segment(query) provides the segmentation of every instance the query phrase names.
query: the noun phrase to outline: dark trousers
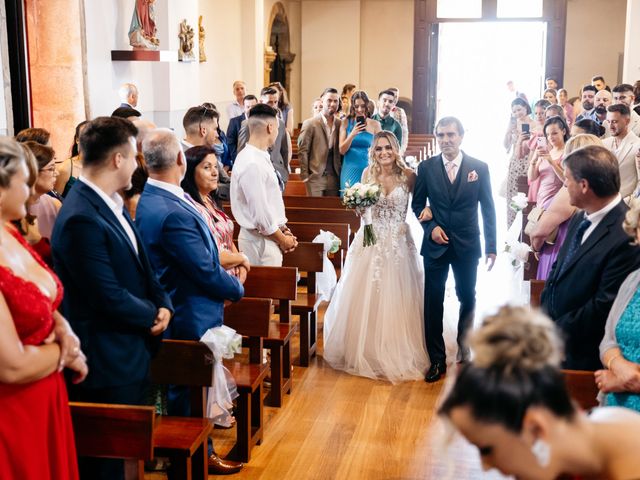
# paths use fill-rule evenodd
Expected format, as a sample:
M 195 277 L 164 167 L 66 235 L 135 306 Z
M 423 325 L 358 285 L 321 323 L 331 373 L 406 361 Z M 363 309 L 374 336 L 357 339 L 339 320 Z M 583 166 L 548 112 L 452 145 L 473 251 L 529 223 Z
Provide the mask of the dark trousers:
M 82 385 L 69 385 L 69 396 L 71 400 L 80 402 L 101 403 L 132 405 L 146 405 L 150 404 L 149 393 L 149 384 L 147 381 L 124 386 L 99 388 L 87 388 Z M 124 480 L 124 460 L 88 457 L 78 457 L 79 472 L 81 480 Z
M 445 288 L 450 266 L 453 270 L 457 297 L 460 303 L 457 340 L 461 353 L 467 349 L 462 347 L 465 336 L 472 323 L 476 304 L 475 289 L 477 276 L 478 258 L 459 258 L 450 247 L 445 254 L 435 260 L 427 256 L 423 257 L 425 273 L 424 315 L 426 344 L 431 363 L 444 366 L 446 362 L 446 353 L 443 335 L 443 319 Z

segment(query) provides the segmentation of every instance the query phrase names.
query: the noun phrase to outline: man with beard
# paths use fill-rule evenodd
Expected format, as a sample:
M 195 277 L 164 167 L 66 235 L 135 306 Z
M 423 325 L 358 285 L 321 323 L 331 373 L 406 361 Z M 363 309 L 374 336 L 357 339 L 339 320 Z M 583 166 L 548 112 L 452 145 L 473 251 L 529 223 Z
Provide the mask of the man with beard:
M 581 98 L 583 112 L 576 118 L 576 122 L 585 119 L 589 119 L 597 121 L 594 105 L 595 97 L 597 90 L 595 86 L 589 85 L 583 86 Z
M 378 112 L 372 118 L 380 122 L 382 130 L 389 131 L 395 135 L 399 145 L 402 145 L 403 136 L 402 131 L 402 127 L 399 122 L 396 121 L 391 114 L 391 111 L 395 105 L 396 101 L 395 96 L 395 92 L 391 90 L 385 90 L 379 93 L 378 108 Z
M 306 184 L 307 194 L 311 196 L 339 196 L 339 182 L 341 163 L 338 142 L 341 121 L 335 116 L 339 103 L 339 95 L 337 89 L 329 87 L 325 89 L 321 97 L 322 107 L 321 112 L 303 123 L 298 140 L 298 153 L 301 171 L 301 177 Z
M 632 109 L 633 106 L 636 100 L 634 92 L 633 86 L 629 84 L 621 84 L 614 87 L 613 92 L 613 104 L 623 104 L 630 108 L 630 123 L 629 128 L 635 135 L 640 136 L 640 115 Z
M 629 130 L 630 116 L 630 110 L 626 105 L 622 104 L 611 105 L 607 109 L 607 119 L 609 126 L 611 137 L 604 139 L 603 142 L 604 146 L 613 153 L 618 162 L 620 173 L 620 193 L 623 199 L 632 194 L 637 187 L 638 179 L 635 161 L 635 156 L 640 146 L 640 139 L 634 133 Z

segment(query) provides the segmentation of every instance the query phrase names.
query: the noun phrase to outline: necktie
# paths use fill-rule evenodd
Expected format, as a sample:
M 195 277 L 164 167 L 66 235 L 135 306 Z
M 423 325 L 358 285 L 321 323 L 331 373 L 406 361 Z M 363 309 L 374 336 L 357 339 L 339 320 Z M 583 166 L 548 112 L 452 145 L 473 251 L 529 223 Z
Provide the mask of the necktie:
M 576 231 L 575 237 L 573 238 L 565 256 L 562 263 L 560 273 L 562 273 L 567 267 L 580 246 L 585 232 L 591 225 L 591 221 L 586 218 L 583 218 Z
M 445 165 L 445 169 L 447 173 L 450 183 L 454 183 L 456 177 L 456 173 L 457 167 L 454 161 L 448 161 Z

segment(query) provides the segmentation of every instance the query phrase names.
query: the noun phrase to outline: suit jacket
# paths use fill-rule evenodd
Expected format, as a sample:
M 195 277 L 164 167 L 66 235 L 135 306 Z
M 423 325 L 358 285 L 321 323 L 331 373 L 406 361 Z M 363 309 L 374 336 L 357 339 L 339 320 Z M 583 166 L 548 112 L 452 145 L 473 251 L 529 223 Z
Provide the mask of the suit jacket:
M 555 322 L 565 335 L 565 357 L 564 368 L 583 370 L 595 370 L 602 367 L 599 357 L 599 345 L 603 337 L 606 320 L 620 286 L 629 273 L 640 267 L 640 249 L 630 244 L 631 240 L 621 227 L 628 208 L 622 201 L 605 216 L 595 229 L 578 249 L 565 268 L 560 268 L 583 217 L 582 212 L 576 213 L 569 224 L 567 236 L 545 284 L 541 297 L 541 307 Z
M 321 177 L 325 171 L 327 166 L 327 161 L 331 161 L 334 173 L 339 177 L 341 169 L 341 161 L 339 149 L 339 140 L 340 120 L 336 118 L 334 121 L 334 128 L 333 133 L 330 137 L 320 114 L 304 121 L 298 139 L 298 156 L 300 164 L 301 174 L 301 179 L 312 181 L 316 178 Z M 328 158 L 330 147 L 333 147 L 332 158 Z
M 173 310 L 170 299 L 159 283 L 150 264 L 143 242 L 124 208 L 124 215 L 131 224 L 138 243 L 137 255 L 118 219 L 95 191 L 80 180 L 70 191 L 60 211 L 51 239 L 54 267 L 65 288 L 62 311 L 79 337 L 88 360 L 89 374 L 83 385 L 94 388 L 121 386 L 143 381 L 147 378 L 150 359 L 154 349 L 159 346 L 160 336 L 152 337 L 149 332 L 161 306 Z
M 614 151 L 614 141 L 615 137 L 604 138 L 603 143 L 606 148 L 614 153 L 618 161 L 620 174 L 620 195 L 624 198 L 632 194 L 636 188 L 638 183 L 638 177 L 635 159 L 635 155 L 640 147 L 640 139 L 633 132 L 629 131 L 622 142 L 617 154 Z
M 278 129 L 278 134 L 273 146 L 269 151 L 271 160 L 275 168 L 281 176 L 282 180 L 286 182 L 289 176 L 289 166 L 288 161 L 289 151 L 286 127 L 283 121 L 278 119 L 279 128 Z M 245 119 L 242 123 L 238 138 L 237 152 L 239 153 L 244 147 L 249 139 L 249 132 L 246 120 Z
M 496 254 L 496 215 L 491 190 L 489 171 L 487 164 L 463 153 L 462 161 L 454 183 L 450 183 L 444 167 L 441 153 L 419 164 L 412 203 L 414 213 L 419 216 L 428 201 L 433 214 L 433 220 L 422 223 L 424 235 L 421 251 L 423 256 L 435 259 L 441 257 L 449 248 L 453 248 L 459 257 L 477 258 L 481 257 L 481 250 L 478 214 L 478 203 L 480 203 L 484 228 L 485 246 L 485 254 Z M 448 245 L 439 245 L 432 240 L 431 233 L 436 226 L 440 226 L 449 238 Z
M 227 131 L 227 142 L 229 149 L 229 154 L 232 166 L 236 158 L 238 151 L 238 138 L 240 130 L 242 123 L 246 118 L 245 114 L 243 114 L 230 119 Z
M 230 275 L 220 266 L 216 244 L 210 230 L 199 212 L 170 192 L 147 183 L 141 196 L 136 211 L 136 223 L 149 254 L 150 260 L 161 282 L 171 297 L 175 310 L 174 318 L 165 334 L 165 338 L 188 340 L 198 340 L 207 329 L 223 325 L 223 316 L 224 300 L 238 301 L 243 295 L 244 290 L 238 279 Z

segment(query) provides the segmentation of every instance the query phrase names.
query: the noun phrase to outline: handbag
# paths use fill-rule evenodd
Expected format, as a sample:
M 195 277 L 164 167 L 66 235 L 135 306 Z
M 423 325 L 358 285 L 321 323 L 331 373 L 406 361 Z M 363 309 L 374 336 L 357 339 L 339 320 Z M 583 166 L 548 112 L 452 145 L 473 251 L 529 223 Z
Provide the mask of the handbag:
M 536 226 L 539 222 L 545 212 L 544 208 L 536 206 L 532 208 L 532 209 L 527 216 L 527 223 L 524 229 L 524 233 L 528 236 L 531 237 L 534 230 Z M 558 234 L 559 227 L 556 227 L 547 237 L 545 240 L 545 244 L 554 245 Z

